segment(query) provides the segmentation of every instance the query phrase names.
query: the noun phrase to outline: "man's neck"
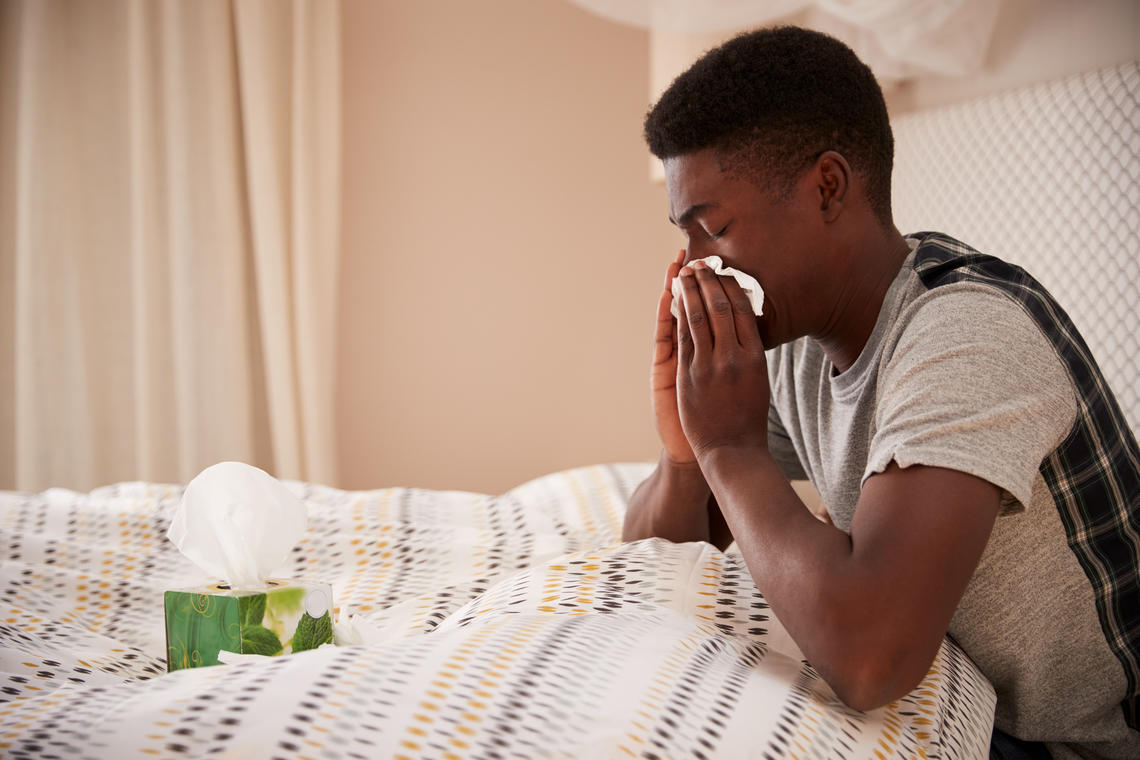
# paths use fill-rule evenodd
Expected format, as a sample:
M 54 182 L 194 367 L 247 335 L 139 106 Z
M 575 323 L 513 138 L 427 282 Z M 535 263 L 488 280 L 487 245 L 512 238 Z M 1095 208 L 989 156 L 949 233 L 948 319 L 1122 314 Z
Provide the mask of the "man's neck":
M 821 332 L 814 336 L 838 372 L 842 373 L 854 364 L 871 336 L 887 293 L 910 249 L 905 240 L 892 224 L 887 230 L 876 226 L 851 244 L 845 254 L 847 276 L 843 278 L 834 308 Z

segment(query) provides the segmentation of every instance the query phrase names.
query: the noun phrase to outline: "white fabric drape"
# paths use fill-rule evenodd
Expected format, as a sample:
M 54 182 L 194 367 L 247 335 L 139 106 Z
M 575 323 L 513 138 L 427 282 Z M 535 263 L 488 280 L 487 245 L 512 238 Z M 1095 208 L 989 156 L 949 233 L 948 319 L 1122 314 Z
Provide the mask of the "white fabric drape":
M 0 7 L 0 312 L 0 487 L 36 490 L 55 485 L 83 489 L 126 478 L 184 483 L 205 466 L 226 458 L 252 462 L 279 476 L 330 482 L 334 477 L 332 397 L 339 199 L 339 14 L 336 0 L 187 0 L 183 2 L 26 0 Z
M 962 76 L 981 69 L 1001 4 L 1000 0 L 765 0 L 761 3 L 754 0 L 569 0 L 575 4 L 611 20 L 668 33 L 702 35 L 724 33 L 778 23 L 793 23 L 823 31 L 845 41 L 881 80 L 894 81 L 927 74 Z

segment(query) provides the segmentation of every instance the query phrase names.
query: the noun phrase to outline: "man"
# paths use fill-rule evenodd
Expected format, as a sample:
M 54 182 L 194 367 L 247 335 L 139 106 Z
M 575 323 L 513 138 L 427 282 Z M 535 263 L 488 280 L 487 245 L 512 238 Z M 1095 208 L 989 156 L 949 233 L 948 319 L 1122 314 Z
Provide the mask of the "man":
M 940 234 L 900 235 L 891 221 L 890 188 L 893 141 L 882 94 L 869 69 L 843 44 L 822 34 L 788 27 L 743 35 L 708 53 L 672 84 L 646 118 L 646 138 L 666 169 L 670 219 L 686 233 L 689 245 L 669 267 L 658 307 L 652 379 L 653 408 L 664 449 L 657 467 L 631 498 L 623 537 L 710 541 L 722 549 L 735 540 L 758 586 L 808 659 L 848 705 L 873 709 L 905 695 L 921 681 L 949 632 L 993 683 L 998 694 L 993 756 L 1140 758 L 1140 454 L 1135 439 L 1080 336 L 1051 297 L 1024 272 Z M 766 293 L 762 316 L 757 317 L 735 279 L 717 276 L 698 260 L 713 255 L 756 278 Z M 813 518 L 788 483 L 806 476 L 818 488 L 833 524 Z M 678 319 L 670 316 L 672 278 L 683 288 Z

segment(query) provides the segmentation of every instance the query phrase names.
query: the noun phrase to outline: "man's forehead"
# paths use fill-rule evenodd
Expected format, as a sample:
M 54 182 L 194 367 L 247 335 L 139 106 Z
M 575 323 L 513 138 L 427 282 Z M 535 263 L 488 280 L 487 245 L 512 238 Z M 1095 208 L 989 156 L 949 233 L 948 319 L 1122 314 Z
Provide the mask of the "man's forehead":
M 666 184 L 669 203 L 669 218 L 676 224 L 682 224 L 693 215 L 705 209 L 719 205 L 727 178 L 712 150 L 706 150 L 669 158 L 664 161 Z

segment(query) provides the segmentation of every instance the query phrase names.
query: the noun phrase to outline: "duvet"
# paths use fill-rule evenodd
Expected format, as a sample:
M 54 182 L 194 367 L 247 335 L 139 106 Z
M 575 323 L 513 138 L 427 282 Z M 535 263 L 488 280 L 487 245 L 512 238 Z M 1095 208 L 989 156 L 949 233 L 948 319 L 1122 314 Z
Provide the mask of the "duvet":
M 969 758 L 986 757 L 995 701 L 993 689 L 952 641 L 945 640 L 928 676 L 910 696 L 867 714 L 846 709 L 802 656 L 753 583 L 740 557 L 703 543 L 673 544 L 659 539 L 620 544 L 623 505 L 650 467 L 633 464 L 590 467 L 548 475 L 497 496 L 411 489 L 352 492 L 298 482 L 286 483 L 309 507 L 309 528 L 282 575 L 329 582 L 341 615 L 351 606 L 370 633 L 367 643 L 166 673 L 162 592 L 205 581 L 165 537 L 181 488 L 130 482 L 82 493 L 54 489 L 38 494 L 0 492 L 0 756 L 12 758 L 245 757 L 290 758 Z

